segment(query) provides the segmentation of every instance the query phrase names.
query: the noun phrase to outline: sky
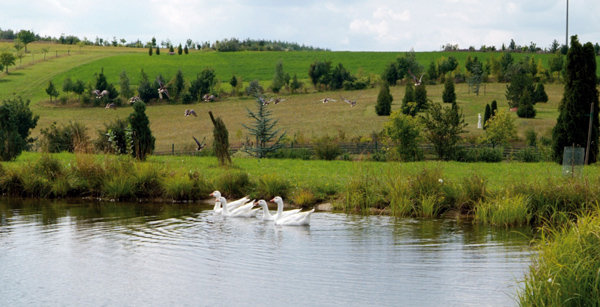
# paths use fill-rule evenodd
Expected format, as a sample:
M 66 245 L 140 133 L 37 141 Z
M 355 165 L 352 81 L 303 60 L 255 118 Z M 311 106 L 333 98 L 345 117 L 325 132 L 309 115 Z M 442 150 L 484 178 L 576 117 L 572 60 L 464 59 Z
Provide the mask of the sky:
M 158 42 L 170 40 L 174 44 L 184 43 L 188 39 L 197 42 L 214 41 L 226 38 L 280 40 L 338 51 L 439 51 L 444 44 L 458 44 L 460 48 L 507 45 L 513 38 L 518 45 L 529 45 L 533 42 L 539 47 L 547 49 L 555 38 L 563 45 L 565 37 L 566 0 L 522 0 L 518 1 L 496 0 L 418 0 L 409 1 L 359 0 L 304 1 L 288 0 L 145 0 L 0 0 L 0 29 L 27 29 L 44 36 L 74 35 L 94 41 L 96 37 L 111 40 L 115 37 L 129 41 L 140 40 L 145 43 L 155 36 Z M 569 5 L 569 35 L 578 34 L 580 42 L 600 42 L 600 0 L 570 0 Z

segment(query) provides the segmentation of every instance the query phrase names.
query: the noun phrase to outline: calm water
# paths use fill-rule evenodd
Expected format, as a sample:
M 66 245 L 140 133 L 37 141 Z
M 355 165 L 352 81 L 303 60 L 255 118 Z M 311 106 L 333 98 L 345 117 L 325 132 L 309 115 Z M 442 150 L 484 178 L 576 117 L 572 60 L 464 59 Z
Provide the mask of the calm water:
M 130 305 L 256 306 L 324 306 L 509 306 L 516 305 L 515 294 L 532 258 L 526 230 L 508 231 L 457 223 L 453 220 L 414 220 L 375 216 L 365 217 L 316 212 L 309 227 L 282 227 L 254 219 L 225 218 L 213 215 L 208 206 L 95 203 L 33 202 L 0 200 L 0 306 L 59 305 L 79 306 L 88 305 Z

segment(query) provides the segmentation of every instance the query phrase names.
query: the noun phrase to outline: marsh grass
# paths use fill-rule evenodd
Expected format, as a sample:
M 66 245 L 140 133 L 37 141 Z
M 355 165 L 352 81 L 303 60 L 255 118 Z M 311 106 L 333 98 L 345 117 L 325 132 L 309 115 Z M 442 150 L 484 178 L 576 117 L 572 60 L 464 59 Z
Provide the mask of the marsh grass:
M 220 191 L 224 195 L 231 198 L 237 198 L 245 196 L 248 193 L 254 190 L 254 183 L 250 181 L 250 177 L 248 173 L 242 171 L 232 170 L 228 170 L 223 172 L 220 176 L 216 178 L 215 183 L 215 188 Z
M 145 163 L 137 163 L 135 166 L 135 171 L 133 176 L 134 194 L 137 198 L 155 198 L 163 195 L 164 183 L 163 185 L 164 173 L 161 167 Z
M 463 178 L 460 188 L 460 193 L 456 202 L 457 208 L 461 213 L 470 214 L 474 210 L 475 204 L 484 200 L 488 194 L 487 187 L 487 183 L 485 179 L 481 176 L 475 173 Z
M 514 195 L 507 194 L 503 195 L 499 195 L 493 198 L 483 201 L 478 202 L 475 208 L 475 221 L 480 223 L 506 227 L 513 226 L 519 226 L 528 225 L 531 215 L 528 211 L 528 199 L 523 195 L 518 194 Z
M 75 191 L 75 193 L 85 196 L 93 195 L 96 196 L 101 194 L 104 181 L 107 176 L 107 173 L 100 163 L 96 161 L 95 156 L 87 154 L 77 154 L 75 157 L 75 162 L 72 166 L 71 186 Z
M 597 209 L 596 213 L 583 215 L 575 222 L 555 228 L 544 228 L 540 239 L 537 245 L 539 257 L 535 257 L 525 280 L 524 287 L 519 294 L 519 305 L 524 306 L 598 306 L 600 295 L 600 220 Z
M 102 196 L 108 198 L 112 200 L 126 200 L 133 199 L 135 192 L 135 180 L 132 176 L 125 174 L 117 174 L 109 177 L 104 183 L 102 192 Z
M 430 218 L 437 217 L 439 213 L 442 209 L 440 205 L 440 196 L 436 195 L 422 195 L 419 201 L 420 205 L 421 213 L 420 211 L 420 216 L 426 218 Z
M 291 188 L 290 182 L 286 179 L 276 174 L 264 174 L 259 177 L 256 192 L 253 196 L 256 198 L 266 199 L 270 199 L 276 196 L 280 196 L 285 200 L 289 195 Z
M 301 188 L 292 193 L 291 199 L 293 203 L 301 207 L 308 207 L 308 206 L 316 204 L 317 200 L 317 198 L 313 192 L 310 189 L 306 188 Z
M 22 196 L 25 190 L 24 183 L 20 173 L 16 170 L 12 168 L 5 168 L 3 174 L 0 178 L 0 191 L 4 194 L 11 196 Z
M 366 171 L 358 175 L 350 178 L 345 188 L 343 200 L 341 204 L 343 210 L 347 212 L 363 213 L 370 213 L 371 208 L 381 209 L 385 207 L 387 203 L 384 197 L 385 190 L 379 176 L 377 176 L 369 171 Z
M 166 197 L 171 199 L 174 201 L 184 201 L 189 200 L 196 199 L 197 195 L 194 188 L 194 181 L 187 176 L 173 176 L 164 180 L 164 192 Z

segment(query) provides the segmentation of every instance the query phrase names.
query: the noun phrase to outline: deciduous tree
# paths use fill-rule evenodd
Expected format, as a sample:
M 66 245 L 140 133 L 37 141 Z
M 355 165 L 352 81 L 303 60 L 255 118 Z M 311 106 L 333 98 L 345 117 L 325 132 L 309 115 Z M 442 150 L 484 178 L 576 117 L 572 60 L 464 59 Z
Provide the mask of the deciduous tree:
M 26 150 L 33 141 L 33 139 L 29 137 L 31 129 L 36 127 L 39 116 L 33 114 L 29 107 L 30 101 L 25 101 L 20 97 L 4 100 L 0 108 L 0 158 L 4 161 L 12 160 L 16 157 L 24 150 Z

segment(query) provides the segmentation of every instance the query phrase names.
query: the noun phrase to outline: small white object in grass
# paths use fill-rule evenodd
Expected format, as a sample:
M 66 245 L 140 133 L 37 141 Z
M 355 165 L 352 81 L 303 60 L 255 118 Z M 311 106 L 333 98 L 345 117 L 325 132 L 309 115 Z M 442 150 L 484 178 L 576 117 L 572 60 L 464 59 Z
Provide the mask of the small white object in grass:
M 443 179 L 439 178 L 441 179 L 438 179 L 439 183 L 443 183 Z

